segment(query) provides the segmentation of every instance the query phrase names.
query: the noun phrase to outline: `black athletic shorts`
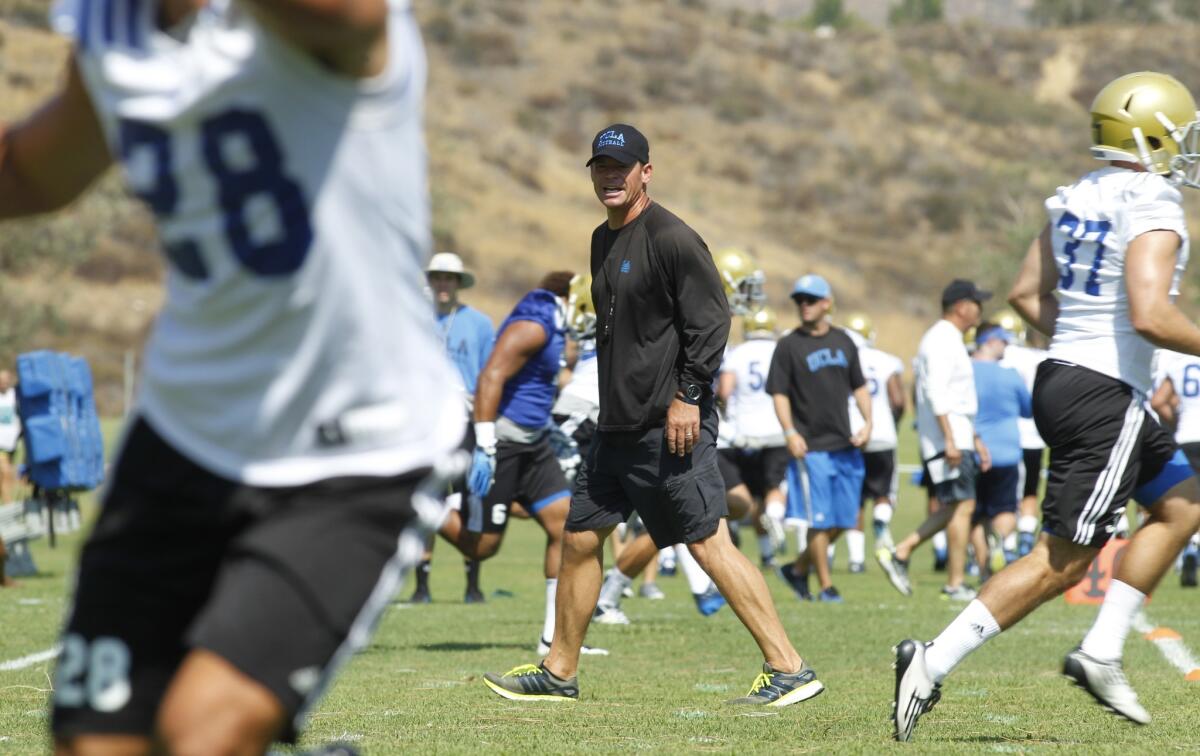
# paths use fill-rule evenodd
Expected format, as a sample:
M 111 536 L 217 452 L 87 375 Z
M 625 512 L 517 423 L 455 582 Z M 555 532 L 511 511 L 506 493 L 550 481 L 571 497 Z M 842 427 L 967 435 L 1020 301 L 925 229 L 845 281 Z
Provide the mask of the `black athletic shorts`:
M 717 414 L 712 405 L 702 406 L 700 438 L 690 455 L 681 458 L 667 452 L 664 427 L 628 432 L 597 432 L 576 480 L 566 530 L 574 532 L 604 529 L 627 520 L 635 510 L 658 547 L 698 541 L 713 534 L 728 512 L 725 499 L 725 484 L 718 467 L 716 446 Z
M 213 652 L 274 693 L 290 718 L 281 739 L 293 742 L 307 709 L 324 691 L 337 668 L 362 646 L 401 580 L 402 570 L 419 559 L 424 540 L 410 499 L 426 470 L 395 478 L 343 477 L 290 488 L 253 488 L 215 476 L 175 451 L 142 419 L 132 426 L 110 479 L 99 518 L 81 553 L 73 605 L 64 632 L 54 686 L 52 731 L 59 738 L 90 734 L 152 735 L 162 697 L 186 653 L 197 648 Z
M 993 467 L 979 475 L 976 486 L 976 503 L 972 517 L 973 524 L 984 523 L 1003 513 L 1015 513 L 1017 509 L 1020 480 L 1019 465 Z
M 482 503 L 476 496 L 466 495 L 465 510 L 468 530 L 475 533 L 492 533 L 503 532 L 507 525 L 511 504 L 516 501 L 531 515 L 535 516 L 548 505 L 570 495 L 570 489 L 557 457 L 548 440 L 544 437 L 533 443 L 501 441 L 497 443 L 496 466 L 493 483 Z
M 754 498 L 763 499 L 768 491 L 779 487 L 786 476 L 788 466 L 792 458 L 785 447 L 767 447 L 755 449 L 718 449 L 718 461 L 726 491 L 744 483 Z
M 1034 419 L 1051 452 L 1048 483 L 1042 506 L 1044 531 L 1079 544 L 1100 548 L 1108 541 L 1130 497 L 1148 506 L 1169 489 L 1194 474 L 1172 438 L 1144 408 L 1142 397 L 1127 384 L 1092 370 L 1055 360 L 1046 360 L 1039 366 L 1033 392 Z
M 1043 468 L 1044 449 L 1023 449 L 1023 453 L 1021 465 L 1022 489 L 1021 494 L 1022 498 L 1037 497 L 1041 481 L 1041 472 Z
M 896 482 L 895 449 L 886 451 L 864 452 L 863 456 L 865 472 L 862 495 L 863 501 L 872 503 L 880 499 L 891 499 Z

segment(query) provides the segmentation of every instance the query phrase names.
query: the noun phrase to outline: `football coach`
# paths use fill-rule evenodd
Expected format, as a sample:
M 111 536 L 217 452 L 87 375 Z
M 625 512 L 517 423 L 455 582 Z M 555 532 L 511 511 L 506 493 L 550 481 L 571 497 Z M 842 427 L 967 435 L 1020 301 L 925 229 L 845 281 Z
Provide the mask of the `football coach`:
M 566 525 L 556 608 L 558 629 L 549 654 L 541 664 L 520 666 L 503 675 L 487 674 L 484 681 L 495 693 L 514 700 L 574 699 L 579 695 L 576 675 L 580 650 L 602 583 L 603 543 L 615 526 L 636 511 L 658 547 L 684 543 L 756 640 L 766 660 L 748 695 L 730 703 L 784 706 L 816 696 L 824 687 L 790 644 L 761 574 L 732 543 L 726 522 L 725 486 L 717 466 L 716 441 L 718 421 L 712 389 L 728 338 L 730 316 L 723 287 L 710 253 L 700 235 L 647 195 L 653 172 L 647 139 L 630 124 L 614 124 L 595 136 L 588 166 L 595 193 L 608 217 L 591 235 L 592 296 L 596 307 L 600 400 L 597 432 L 577 479 Z

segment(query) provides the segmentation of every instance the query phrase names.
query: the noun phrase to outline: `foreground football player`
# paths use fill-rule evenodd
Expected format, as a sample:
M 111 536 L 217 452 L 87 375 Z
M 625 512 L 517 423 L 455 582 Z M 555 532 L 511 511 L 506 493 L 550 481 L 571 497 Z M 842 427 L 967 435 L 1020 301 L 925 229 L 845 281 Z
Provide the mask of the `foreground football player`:
M 896 648 L 895 738 L 908 741 L 918 719 L 940 699 L 942 681 L 969 653 L 1081 579 L 1133 497 L 1149 514 L 1127 547 L 1092 628 L 1064 661 L 1063 673 L 1107 709 L 1139 725 L 1151 721 L 1121 669 L 1123 645 L 1134 618 L 1146 598 L 1200 524 L 1200 487 L 1181 450 L 1142 405 L 1151 381 L 1153 346 L 1200 355 L 1200 331 L 1173 303 L 1188 257 L 1188 232 L 1177 185 L 1200 187 L 1200 133 L 1194 100 L 1183 85 L 1167 75 L 1145 72 L 1121 77 L 1103 88 L 1092 105 L 1093 156 L 1109 163 L 1046 200 L 1049 224 L 1032 244 L 1008 301 L 1033 327 L 1053 337 L 1048 358 L 1039 368 L 1033 394 L 1034 419 L 1051 452 L 1041 537 L 1031 553 L 992 577 L 965 610 L 931 644 L 907 639 Z
M 462 435 L 462 407 L 422 289 L 430 234 L 422 124 L 425 63 L 418 29 L 405 1 L 250 0 L 212 5 L 183 1 L 61 4 L 54 23 L 74 40 L 63 89 L 29 119 L 0 132 L 0 213 L 7 217 L 50 211 L 69 203 L 118 159 L 134 192 L 152 208 L 169 265 L 167 299 L 146 348 L 139 396 L 93 532 L 84 548 L 54 684 L 52 728 L 59 754 L 263 754 L 274 739 L 291 740 L 335 671 L 363 644 L 401 579 L 402 566 L 420 552 L 421 522 L 440 508 L 419 487 L 436 461 L 451 456 Z

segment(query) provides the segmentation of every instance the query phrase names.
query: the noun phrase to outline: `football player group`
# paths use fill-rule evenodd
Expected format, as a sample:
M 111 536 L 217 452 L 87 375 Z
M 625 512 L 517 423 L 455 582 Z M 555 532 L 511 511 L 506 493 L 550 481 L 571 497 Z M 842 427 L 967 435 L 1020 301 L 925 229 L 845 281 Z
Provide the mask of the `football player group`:
M 549 271 L 496 330 L 456 298 L 474 279 L 455 255 L 429 256 L 430 224 L 422 126 L 425 57 L 407 0 L 331 3 L 320 0 L 84 0 L 56 5 L 53 25 L 73 41 L 62 89 L 28 118 L 0 129 L 0 217 L 30 216 L 64 207 L 117 162 L 130 189 L 152 209 L 168 265 L 167 298 L 147 345 L 137 404 L 81 560 L 53 686 L 51 726 L 58 754 L 264 753 L 274 741 L 293 741 L 337 669 L 369 640 L 373 627 L 436 530 L 473 563 L 497 552 L 511 512 L 534 518 L 546 534 L 546 614 L 538 650 L 546 659 L 484 678 L 491 691 L 514 700 L 578 700 L 577 661 L 589 621 L 623 621 L 618 604 L 632 577 L 671 547 L 704 615 L 728 603 L 763 652 L 765 667 L 739 705 L 789 706 L 821 694 L 824 685 L 788 640 L 761 575 L 732 543 L 728 521 L 749 518 L 769 567 L 789 520 L 806 529 L 798 559 L 780 571 L 802 598 L 815 571 L 822 601 L 838 601 L 826 549 L 845 531 L 856 571 L 865 561 L 860 504 L 870 501 L 879 559 L 892 583 L 907 593 L 906 561 L 915 546 L 951 524 L 956 534 L 987 471 L 1018 465 L 977 441 L 973 419 L 986 413 L 960 369 L 967 359 L 962 334 L 978 323 L 986 292 L 956 280 L 943 293 L 943 318 L 924 338 L 916 369 L 921 451 L 939 508 L 917 532 L 892 547 L 887 531 L 895 489 L 895 420 L 905 407 L 898 361 L 875 350 L 866 317 L 831 326 L 832 288 L 820 275 L 802 275 L 792 291 L 802 324 L 779 340 L 756 264 L 736 250 L 711 255 L 698 235 L 650 197 L 649 142 L 634 127 L 617 123 L 596 135 L 587 169 L 608 220 L 594 231 L 589 272 Z M 1018 524 L 1027 553 L 991 576 L 976 597 L 951 575 L 948 592 L 970 603 L 933 641 L 904 640 L 896 647 L 895 736 L 903 741 L 939 699 L 944 679 L 970 652 L 1079 580 L 1133 498 L 1146 508 L 1093 626 L 1062 670 L 1108 709 L 1138 724 L 1150 721 L 1121 670 L 1122 645 L 1140 605 L 1200 526 L 1200 487 L 1176 441 L 1144 408 L 1155 347 L 1198 356 L 1200 331 L 1172 304 L 1189 252 L 1179 188 L 1199 185 L 1200 128 L 1192 95 L 1171 76 L 1139 72 L 1109 83 L 1092 104 L 1093 155 L 1105 165 L 1047 199 L 1048 222 L 1018 272 L 1008 300 L 1025 321 L 1052 340 L 1024 403 L 1051 452 L 1040 537 Z M 1191 428 L 1186 401 L 1200 393 L 1200 366 L 1165 361 L 1153 404 L 1168 422 Z M 995 362 L 1020 328 L 1015 321 L 978 330 L 978 361 Z M 614 569 L 602 574 L 604 540 L 623 523 L 627 537 Z M 985 508 L 994 542 L 1003 546 L 1013 519 Z M 726 351 L 731 311 L 742 319 L 745 343 Z M 988 368 L 978 386 L 1008 386 L 1021 415 L 1021 392 Z M 1009 472 L 994 487 L 1018 490 Z

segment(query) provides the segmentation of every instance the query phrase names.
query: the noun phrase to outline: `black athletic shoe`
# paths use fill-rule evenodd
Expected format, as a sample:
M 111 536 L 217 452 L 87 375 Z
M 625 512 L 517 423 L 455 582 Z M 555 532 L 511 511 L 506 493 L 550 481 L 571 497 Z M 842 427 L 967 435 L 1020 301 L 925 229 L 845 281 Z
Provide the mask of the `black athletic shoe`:
M 296 753 L 296 756 L 359 756 L 359 751 L 352 745 L 345 743 L 333 743 L 320 746 L 314 749 Z M 272 750 L 272 754 L 277 753 Z
M 903 641 L 894 648 L 895 689 L 893 705 L 894 738 L 901 742 L 910 740 L 918 719 L 933 708 L 941 696 L 940 685 L 933 682 L 928 673 L 925 662 L 926 643 L 910 639 Z
M 780 577 L 793 591 L 800 600 L 805 601 L 812 601 L 813 597 L 808 586 L 808 575 L 799 576 L 794 571 L 794 564 L 787 564 L 777 569 Z
M 406 602 L 410 604 L 427 604 L 431 603 L 431 596 L 427 589 L 422 587 L 418 587 Z
M 1182 561 L 1181 578 L 1181 587 L 1197 587 L 1198 583 L 1197 573 L 1200 566 L 1200 557 L 1196 552 L 1192 551 L 1185 554 Z
M 495 693 L 509 700 L 522 701 L 577 701 L 579 693 L 577 678 L 564 680 L 552 674 L 539 663 L 518 666 L 501 675 L 488 672 L 484 676 L 484 683 Z
M 464 603 L 469 604 L 481 604 L 486 602 L 486 599 L 483 593 L 477 589 L 468 589 L 464 595 Z
M 759 705 L 775 707 L 782 707 L 810 699 L 822 693 L 825 687 L 817 678 L 814 671 L 805 662 L 797 673 L 784 673 L 776 671 L 768 664 L 764 662 L 763 671 L 756 679 L 747 695 L 727 701 L 730 705 Z

